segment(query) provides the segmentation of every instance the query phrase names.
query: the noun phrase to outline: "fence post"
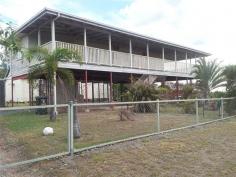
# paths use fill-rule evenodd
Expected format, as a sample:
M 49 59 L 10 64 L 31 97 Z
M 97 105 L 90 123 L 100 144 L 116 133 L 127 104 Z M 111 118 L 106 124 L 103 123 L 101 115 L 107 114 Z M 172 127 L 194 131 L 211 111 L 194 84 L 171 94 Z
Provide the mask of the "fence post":
M 160 132 L 160 106 L 159 99 L 157 99 L 156 107 L 157 109 L 157 131 Z
M 68 147 L 68 151 L 70 154 L 71 146 L 71 140 L 70 142 L 71 138 L 70 136 L 71 136 L 70 128 L 71 126 L 71 108 L 72 102 L 71 100 L 68 104 L 68 111 L 67 109 L 68 115 L 68 120 L 67 135 Z
M 198 100 L 197 97 L 195 101 L 196 109 L 196 124 L 200 123 L 199 122 L 199 115 L 198 104 Z
M 221 98 L 221 119 L 225 118 L 224 117 L 224 102 L 222 96 Z
M 73 128 L 74 124 L 74 120 L 73 122 L 74 118 L 74 103 L 72 100 L 71 110 L 70 123 L 71 121 L 70 126 L 70 135 L 71 133 L 70 138 L 70 144 L 71 142 L 70 149 L 70 155 L 73 156 L 74 152 L 74 131 L 73 133 L 74 129 Z
M 73 127 L 73 120 L 74 106 L 73 101 L 70 101 L 69 104 L 69 118 L 68 123 L 69 121 L 68 126 L 68 130 L 69 130 L 68 132 L 69 136 L 68 134 L 69 142 L 68 140 L 69 144 L 68 146 L 69 148 L 69 152 L 71 156 L 73 155 L 74 151 L 74 142 Z

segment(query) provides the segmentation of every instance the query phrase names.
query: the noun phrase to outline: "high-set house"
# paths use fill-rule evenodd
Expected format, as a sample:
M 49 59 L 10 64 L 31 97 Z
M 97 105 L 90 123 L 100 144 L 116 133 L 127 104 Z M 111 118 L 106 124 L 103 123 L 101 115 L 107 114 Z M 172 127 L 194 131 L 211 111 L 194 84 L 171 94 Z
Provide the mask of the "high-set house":
M 174 81 L 192 79 L 191 70 L 197 59 L 201 57 L 205 57 L 211 54 L 187 47 L 161 40 L 121 29 L 61 12 L 49 9 L 44 9 L 29 20 L 18 29 L 17 33 L 21 39 L 23 47 L 27 47 L 40 46 L 46 48 L 51 51 L 57 48 L 64 48 L 76 50 L 82 55 L 83 63 L 79 64 L 75 62 L 60 62 L 59 67 L 64 68 L 68 68 L 74 71 L 77 80 L 84 89 L 83 93 L 78 93 L 84 95 L 84 101 L 87 102 L 90 95 L 94 94 L 93 88 L 88 90 L 88 83 L 102 83 L 99 89 L 103 89 L 103 99 L 105 94 L 112 102 L 112 89 L 111 85 L 114 83 L 129 83 L 133 76 L 138 77 L 144 82 L 153 83 L 157 81 Z M 30 64 L 20 58 L 16 58 L 13 62 L 13 78 L 18 79 L 25 78 L 30 66 L 38 62 L 36 61 Z M 61 103 L 60 99 L 56 100 L 61 94 L 61 89 L 57 84 L 54 88 L 54 93 L 58 96 L 54 98 L 54 102 Z M 72 93 L 76 95 L 81 89 L 77 88 Z

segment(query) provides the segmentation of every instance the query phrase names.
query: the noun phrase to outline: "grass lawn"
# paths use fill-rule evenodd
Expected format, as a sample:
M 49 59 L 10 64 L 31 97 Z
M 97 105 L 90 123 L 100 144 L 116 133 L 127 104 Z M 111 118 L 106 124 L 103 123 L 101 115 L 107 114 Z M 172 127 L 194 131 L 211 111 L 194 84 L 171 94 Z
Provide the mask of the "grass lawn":
M 59 114 L 55 122 L 51 122 L 48 115 L 37 115 L 33 112 L 25 111 L 0 116 L 0 125 L 1 133 L 0 146 L 2 147 L 2 151 L 6 151 L 5 155 L 12 153 L 17 155 L 11 158 L 4 158 L 0 156 L 0 163 L 14 162 L 22 160 L 26 160 L 42 156 L 54 154 L 67 151 L 67 113 Z M 157 132 L 157 124 L 156 113 L 136 113 L 134 121 L 126 120 L 128 121 L 119 121 L 119 108 L 114 109 L 93 109 L 89 112 L 79 112 L 78 115 L 80 123 L 81 133 L 81 138 L 74 141 L 75 145 L 75 148 L 79 148 L 129 137 L 149 133 Z M 160 124 L 161 130 L 165 130 L 190 125 L 194 122 L 196 117 L 195 114 L 184 114 L 180 106 L 176 105 L 163 105 L 160 109 Z M 217 111 L 206 111 L 206 115 L 205 118 L 199 116 L 201 122 L 218 118 Z M 42 133 L 43 128 L 48 126 L 54 128 L 54 136 L 43 136 Z
M 160 136 L 157 136 L 120 144 L 96 150 L 91 152 L 86 152 L 72 157 L 65 157 L 58 159 L 41 162 L 19 168 L 3 171 L 2 174 L 6 176 L 23 177 L 34 177 L 38 176 L 45 177 L 53 176 L 62 177 L 74 177 L 78 176 L 85 177 L 109 177 L 132 176 L 147 177 L 170 176 L 178 176 L 199 177 L 197 176 L 231 177 L 235 176 L 236 172 L 236 119 L 232 118 L 231 120 L 215 123 L 200 127 L 175 132 Z

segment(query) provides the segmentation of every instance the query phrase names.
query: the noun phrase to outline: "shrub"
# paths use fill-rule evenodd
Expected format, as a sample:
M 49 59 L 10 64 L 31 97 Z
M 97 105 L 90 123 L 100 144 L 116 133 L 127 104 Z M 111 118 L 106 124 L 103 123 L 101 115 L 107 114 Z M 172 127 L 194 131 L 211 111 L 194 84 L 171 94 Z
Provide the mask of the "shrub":
M 196 113 L 196 109 L 194 104 L 192 104 L 189 102 L 184 102 L 182 103 L 181 104 L 181 105 L 183 113 L 189 114 L 193 114 Z
M 195 91 L 193 86 L 191 85 L 185 85 L 183 88 L 182 93 L 183 91 L 183 99 L 187 99 L 194 98 L 197 96 L 197 92 Z
M 138 83 L 131 85 L 128 89 L 123 96 L 125 101 L 146 101 L 157 100 L 159 97 L 157 89 L 153 85 L 137 84 Z M 156 107 L 155 104 L 136 104 L 134 108 L 134 112 L 142 112 L 140 113 L 149 112 L 154 112 L 156 111 Z

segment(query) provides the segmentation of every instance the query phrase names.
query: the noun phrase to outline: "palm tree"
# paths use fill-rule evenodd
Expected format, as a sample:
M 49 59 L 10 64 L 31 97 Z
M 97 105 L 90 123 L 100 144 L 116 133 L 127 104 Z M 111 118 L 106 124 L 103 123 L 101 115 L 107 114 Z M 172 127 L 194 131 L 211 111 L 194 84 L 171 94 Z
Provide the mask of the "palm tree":
M 209 97 L 210 92 L 215 89 L 220 87 L 224 86 L 223 82 L 225 81 L 224 75 L 223 74 L 222 69 L 217 61 L 217 60 L 210 61 L 206 61 L 205 58 L 200 58 L 197 62 L 193 69 L 192 74 L 194 74 L 197 81 L 196 85 L 201 92 L 203 97 L 205 98 Z
M 27 50 L 26 50 L 24 54 L 26 59 L 30 62 L 29 63 L 33 60 L 37 61 L 39 63 L 30 67 L 28 75 L 29 82 L 31 83 L 35 80 L 41 77 L 44 77 L 47 81 L 50 89 L 51 88 L 56 84 L 56 78 L 60 81 L 64 83 L 64 82 L 71 86 L 75 84 L 75 80 L 73 72 L 71 70 L 58 67 L 58 62 L 67 62 L 72 60 L 75 62 L 79 62 L 81 61 L 81 57 L 79 53 L 71 50 L 60 48 L 58 48 L 51 52 L 46 49 L 39 47 L 34 47 L 36 48 L 31 48 Z M 56 118 L 56 110 L 54 107 L 54 112 L 51 112 L 50 119 L 53 120 Z M 49 103 L 51 103 L 50 97 L 49 99 Z
M 196 85 L 199 90 L 200 90 L 203 97 L 204 98 L 210 97 L 209 96 L 211 91 L 217 88 L 224 86 L 223 82 L 225 81 L 224 75 L 223 74 L 222 69 L 217 61 L 217 60 L 210 61 L 206 61 L 205 58 L 200 58 L 194 66 L 192 73 L 193 74 L 195 75 L 195 79 L 197 79 Z M 205 116 L 205 101 L 203 101 L 203 116 Z

